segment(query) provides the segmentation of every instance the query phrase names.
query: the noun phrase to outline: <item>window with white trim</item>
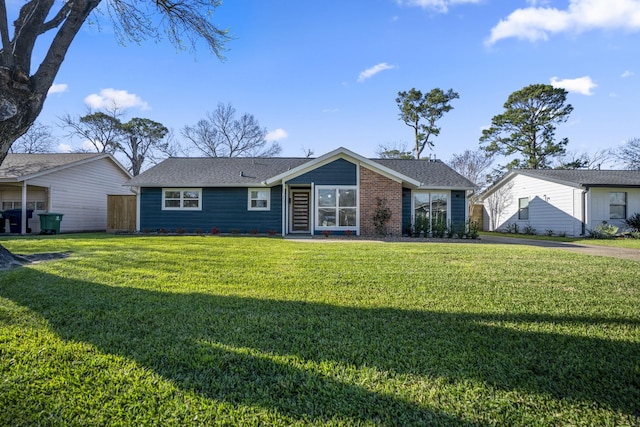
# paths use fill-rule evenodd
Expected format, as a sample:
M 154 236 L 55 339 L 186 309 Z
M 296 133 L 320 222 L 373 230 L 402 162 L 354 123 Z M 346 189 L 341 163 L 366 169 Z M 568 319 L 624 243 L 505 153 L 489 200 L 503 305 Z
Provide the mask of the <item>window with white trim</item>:
M 202 210 L 202 205 L 201 199 L 202 197 L 202 188 L 164 188 L 162 195 L 162 210 Z
M 626 206 L 627 192 L 610 192 L 610 219 L 626 219 Z
M 248 188 L 248 210 L 270 210 L 270 188 Z
M 529 220 L 529 199 L 530 198 L 527 197 L 523 198 L 519 198 L 518 217 L 519 220 Z
M 352 229 L 357 226 L 358 207 L 357 204 L 357 186 L 316 186 L 316 192 L 315 196 L 316 200 L 316 225 L 318 229 Z

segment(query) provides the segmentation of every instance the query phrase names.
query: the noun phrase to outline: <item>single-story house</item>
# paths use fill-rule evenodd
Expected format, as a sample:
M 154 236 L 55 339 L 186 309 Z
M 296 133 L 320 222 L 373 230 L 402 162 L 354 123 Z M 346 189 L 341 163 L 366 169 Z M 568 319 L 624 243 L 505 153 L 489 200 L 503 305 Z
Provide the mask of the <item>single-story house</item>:
M 368 235 L 375 234 L 374 216 L 377 209 L 377 199 L 383 200 L 391 212 L 391 218 L 387 224 L 387 233 L 398 236 L 412 224 L 416 212 L 432 220 L 436 218 L 458 224 L 467 221 L 467 190 L 473 189 L 473 184 L 440 161 L 388 159 L 368 159 L 345 148 L 339 148 L 317 158 L 169 158 L 135 177 L 128 183 L 138 194 L 137 225 L 138 231 L 178 230 L 207 232 L 216 229 L 223 233 L 267 232 L 280 235 L 317 235 L 322 233 Z
M 40 233 L 40 220 L 38 214 L 50 212 L 64 214 L 60 223 L 60 232 L 100 231 L 106 229 L 107 219 L 107 195 L 131 195 L 130 189 L 124 185 L 131 177 L 127 170 L 110 154 L 100 153 L 58 153 L 54 154 L 8 154 L 0 168 L 0 207 L 1 211 L 19 210 L 21 214 L 21 224 L 19 228 L 21 233 Z M 1 220 L 7 232 L 11 230 L 9 222 L 6 218 Z
M 516 224 L 521 233 L 527 226 L 535 229 L 537 234 L 543 234 L 551 231 L 555 234 L 571 236 L 583 235 L 600 224 L 607 223 L 625 229 L 624 220 L 640 211 L 640 170 L 511 170 L 482 194 L 480 198 L 484 207 L 484 229 L 490 231 L 504 230 Z

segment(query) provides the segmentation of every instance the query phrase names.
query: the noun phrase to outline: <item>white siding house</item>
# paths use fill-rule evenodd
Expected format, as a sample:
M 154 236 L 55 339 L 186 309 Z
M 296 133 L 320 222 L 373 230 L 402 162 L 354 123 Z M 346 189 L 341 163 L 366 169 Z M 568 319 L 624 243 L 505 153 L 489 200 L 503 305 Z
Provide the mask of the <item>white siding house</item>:
M 551 231 L 555 234 L 574 236 L 584 235 L 588 231 L 603 223 L 613 224 L 621 229 L 625 229 L 624 220 L 636 213 L 640 212 L 640 171 L 582 170 L 512 170 L 482 194 L 484 229 L 490 231 L 506 230 L 516 225 L 521 233 L 528 227 L 535 229 L 537 234 L 543 234 Z
M 27 221 L 32 233 L 40 233 L 40 220 L 38 214 L 47 212 L 62 213 L 63 217 L 60 226 L 60 232 L 101 231 L 106 229 L 107 219 L 107 195 L 124 195 L 131 194 L 129 188 L 124 186 L 132 176 L 109 154 L 100 153 L 90 154 L 9 154 L 0 167 L 0 210 L 5 211 L 12 209 L 21 209 L 23 218 L 21 230 L 22 234 L 27 233 L 26 214 L 27 210 L 33 210 L 33 217 Z M 10 230 L 8 220 L 5 225 L 6 232 Z

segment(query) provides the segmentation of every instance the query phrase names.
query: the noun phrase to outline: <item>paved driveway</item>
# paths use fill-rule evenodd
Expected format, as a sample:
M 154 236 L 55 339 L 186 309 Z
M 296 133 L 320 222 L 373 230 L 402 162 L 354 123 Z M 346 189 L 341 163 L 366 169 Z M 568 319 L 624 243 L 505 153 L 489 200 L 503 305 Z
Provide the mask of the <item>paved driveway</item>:
M 640 250 L 636 249 L 611 247 L 596 245 L 590 245 L 581 243 L 561 242 L 545 240 L 539 240 L 486 235 L 481 235 L 481 241 L 485 243 L 502 244 L 516 244 L 560 249 L 572 251 L 590 255 L 611 257 L 632 260 L 640 262 Z

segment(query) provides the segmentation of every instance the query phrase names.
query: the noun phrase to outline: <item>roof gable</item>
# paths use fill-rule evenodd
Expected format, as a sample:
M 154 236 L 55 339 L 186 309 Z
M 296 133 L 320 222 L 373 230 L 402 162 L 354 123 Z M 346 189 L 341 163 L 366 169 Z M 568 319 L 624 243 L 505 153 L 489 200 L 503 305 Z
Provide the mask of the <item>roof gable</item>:
M 105 153 L 58 153 L 36 154 L 14 154 L 12 153 L 7 155 L 4 161 L 0 167 L 0 181 L 18 182 L 45 175 L 74 166 L 107 158 L 111 160 L 126 176 L 131 176 L 127 170 L 109 154 Z
M 483 199 L 487 197 L 505 184 L 517 175 L 525 176 L 572 187 L 585 189 L 591 187 L 625 187 L 636 188 L 640 187 L 640 170 L 582 170 L 532 169 L 512 169 L 486 190 L 482 195 Z

